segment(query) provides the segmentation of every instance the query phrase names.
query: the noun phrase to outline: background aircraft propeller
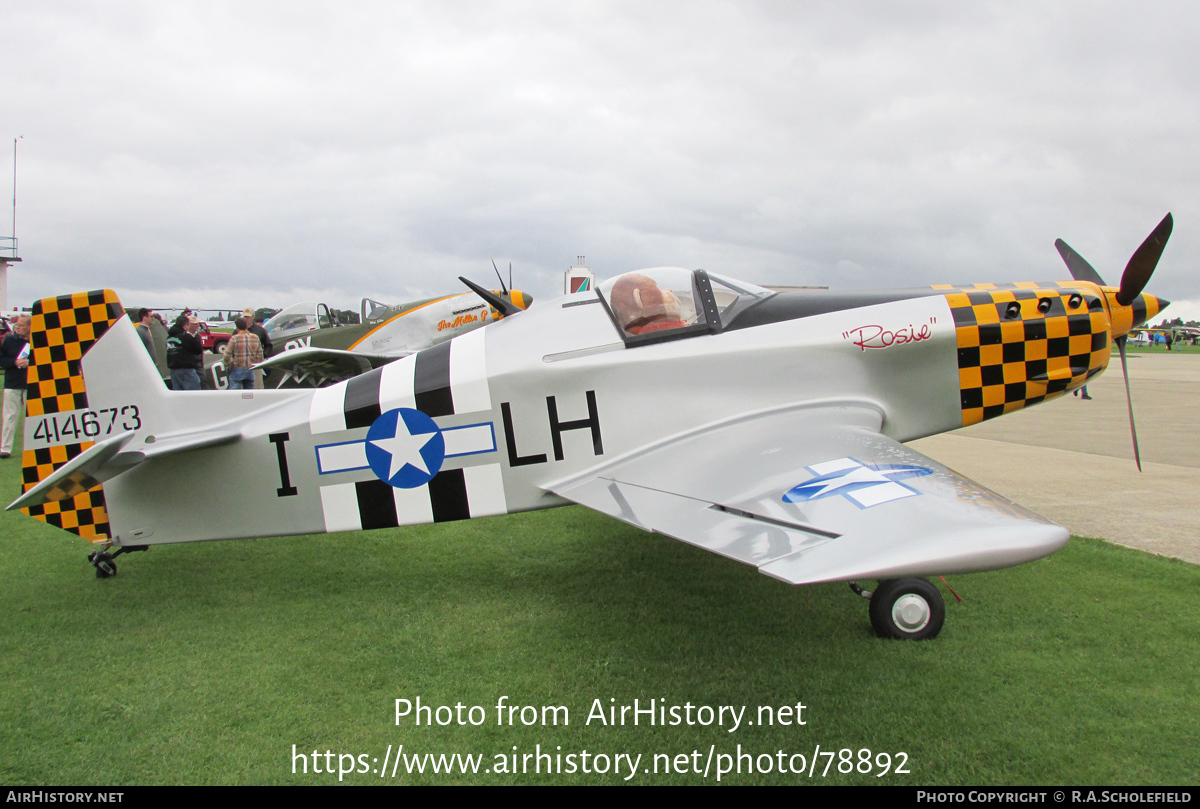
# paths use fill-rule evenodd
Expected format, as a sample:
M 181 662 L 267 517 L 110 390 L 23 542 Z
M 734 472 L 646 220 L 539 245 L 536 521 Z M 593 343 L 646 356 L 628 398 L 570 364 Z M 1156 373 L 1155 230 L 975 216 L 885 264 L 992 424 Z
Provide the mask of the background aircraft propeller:
M 508 295 L 511 287 L 511 276 L 512 278 L 511 261 L 510 264 L 510 281 L 509 288 L 506 288 L 502 277 L 495 262 L 494 257 L 490 257 L 502 289 L 502 294 Z
M 482 298 L 490 305 L 506 317 L 522 311 L 522 309 L 514 304 L 509 300 L 497 295 L 493 292 L 480 287 L 464 277 L 459 276 L 459 280 L 461 281 Z
M 1121 306 L 1130 306 L 1147 285 L 1155 269 L 1173 229 L 1173 217 L 1169 212 L 1138 248 L 1128 262 L 1122 276 L 1120 288 L 1115 297 Z M 1074 279 L 1094 283 L 1101 286 L 1106 285 L 1097 271 L 1062 239 L 1057 239 L 1055 245 Z M 1125 384 L 1132 440 L 1137 468 L 1141 471 L 1140 452 L 1136 431 L 1126 353 L 1127 334 L 1113 338 L 1119 352 Z

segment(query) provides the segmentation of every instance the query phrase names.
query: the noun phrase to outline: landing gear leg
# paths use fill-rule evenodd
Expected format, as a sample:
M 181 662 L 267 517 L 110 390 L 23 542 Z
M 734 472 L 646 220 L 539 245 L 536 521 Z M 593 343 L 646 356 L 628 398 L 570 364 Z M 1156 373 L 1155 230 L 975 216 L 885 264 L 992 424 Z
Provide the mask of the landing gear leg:
M 945 615 L 945 603 L 937 587 L 925 579 L 909 578 L 881 581 L 870 597 L 869 612 L 872 625 L 879 637 L 895 639 L 921 640 L 935 638 L 943 626 Z

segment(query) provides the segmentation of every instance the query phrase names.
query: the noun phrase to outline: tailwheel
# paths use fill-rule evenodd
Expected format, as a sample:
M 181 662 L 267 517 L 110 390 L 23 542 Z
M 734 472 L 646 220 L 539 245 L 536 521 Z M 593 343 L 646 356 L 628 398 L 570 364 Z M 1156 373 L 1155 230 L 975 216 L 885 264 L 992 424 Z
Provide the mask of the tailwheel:
M 96 577 L 103 579 L 115 576 L 117 572 L 115 558 L 123 553 L 139 552 L 148 550 L 149 545 L 129 545 L 117 547 L 116 551 L 111 553 L 107 552 L 114 546 L 108 543 L 103 550 L 93 552 L 88 555 L 88 560 L 96 569 Z
M 945 615 L 945 603 L 937 587 L 925 579 L 909 578 L 881 581 L 870 597 L 869 613 L 872 626 L 880 637 L 895 639 L 921 640 L 935 638 L 943 626 Z
M 89 554 L 88 558 L 89 562 L 96 568 L 96 578 L 104 579 L 116 575 L 117 570 L 113 555 L 105 551 L 97 551 Z

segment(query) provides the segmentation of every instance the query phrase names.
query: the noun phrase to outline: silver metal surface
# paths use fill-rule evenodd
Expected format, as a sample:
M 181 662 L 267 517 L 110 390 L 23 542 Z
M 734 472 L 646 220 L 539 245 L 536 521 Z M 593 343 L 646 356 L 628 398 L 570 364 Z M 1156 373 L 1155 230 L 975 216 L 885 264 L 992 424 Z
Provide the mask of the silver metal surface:
M 312 390 L 184 393 L 164 390 L 128 319 L 117 321 L 82 359 L 89 409 L 138 413 L 126 451 L 138 450 L 137 463 L 113 467 L 123 456 L 99 450 L 80 463 L 91 480 L 100 480 L 115 542 L 146 544 L 274 535 L 307 535 L 509 513 L 574 502 L 740 561 L 790 583 L 933 575 L 999 568 L 1048 555 L 1066 542 L 1067 532 L 906 446 L 903 442 L 962 426 L 956 329 L 945 295 L 931 293 L 732 330 L 691 331 L 624 340 L 605 305 L 568 305 L 597 298 L 589 291 L 524 312 L 329 387 Z M 918 332 L 922 338 L 864 347 L 863 328 Z M 26 448 L 49 446 L 44 418 L 26 420 Z M 904 627 L 930 620 L 908 596 L 897 609 Z M 43 480 L 20 502 L 25 506 L 47 495 L 55 482 Z
M 927 626 L 931 618 L 932 613 L 928 602 L 920 595 L 909 593 L 898 598 L 892 607 L 891 614 L 893 622 L 903 631 L 910 633 L 918 632 Z

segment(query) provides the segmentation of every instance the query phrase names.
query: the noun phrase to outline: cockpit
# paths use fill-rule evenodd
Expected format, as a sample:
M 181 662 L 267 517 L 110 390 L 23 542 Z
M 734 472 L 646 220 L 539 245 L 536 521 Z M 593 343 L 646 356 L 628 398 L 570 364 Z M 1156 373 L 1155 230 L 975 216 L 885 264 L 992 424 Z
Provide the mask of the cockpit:
M 334 322 L 328 307 L 324 304 L 309 301 L 291 305 L 280 311 L 263 325 L 273 343 L 312 331 L 331 327 Z
M 622 274 L 598 286 L 598 291 L 627 345 L 666 341 L 703 333 L 717 333 L 727 327 L 740 312 L 776 294 L 772 291 L 705 271 L 671 267 L 661 267 Z

